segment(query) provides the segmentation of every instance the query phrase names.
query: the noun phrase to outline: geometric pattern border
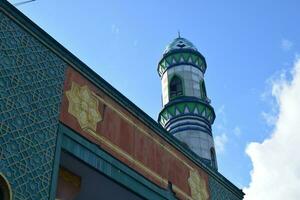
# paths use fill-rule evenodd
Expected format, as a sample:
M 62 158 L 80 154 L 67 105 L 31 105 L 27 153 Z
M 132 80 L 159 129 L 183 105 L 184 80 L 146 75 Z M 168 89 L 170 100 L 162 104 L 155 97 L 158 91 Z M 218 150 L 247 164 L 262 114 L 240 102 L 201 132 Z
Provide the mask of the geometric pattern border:
M 173 53 L 162 58 L 158 65 L 158 70 L 160 77 L 168 68 L 169 67 L 174 65 L 185 64 L 190 64 L 198 68 L 204 73 L 206 69 L 206 65 L 202 58 L 198 55 L 194 53 L 188 52 L 181 52 L 179 53 Z
M 215 114 L 214 113 L 213 108 L 209 107 L 205 104 L 198 102 L 179 102 L 166 107 L 160 112 L 159 117 L 159 123 L 163 126 L 165 126 L 168 121 L 173 118 L 182 115 L 186 114 L 187 115 L 191 114 L 193 115 L 197 115 L 204 118 L 209 121 L 210 124 L 212 124 L 215 118 Z

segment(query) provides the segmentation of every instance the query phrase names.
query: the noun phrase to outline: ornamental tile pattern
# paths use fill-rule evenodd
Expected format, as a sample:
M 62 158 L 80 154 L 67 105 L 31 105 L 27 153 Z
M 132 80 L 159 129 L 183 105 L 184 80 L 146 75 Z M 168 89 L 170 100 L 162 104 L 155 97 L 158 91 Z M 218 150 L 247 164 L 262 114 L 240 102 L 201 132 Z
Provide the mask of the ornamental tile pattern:
M 0 11 L 0 145 L 0 170 L 6 177 L 11 184 L 13 195 L 13 199 L 19 200 L 38 199 L 49 199 L 50 187 L 58 124 L 59 109 L 60 105 L 66 64 L 49 50 L 43 46 L 40 42 Z
M 211 200 L 238 200 L 243 198 L 239 198 L 236 196 L 222 185 L 213 178 L 211 177 L 209 177 L 209 184 Z

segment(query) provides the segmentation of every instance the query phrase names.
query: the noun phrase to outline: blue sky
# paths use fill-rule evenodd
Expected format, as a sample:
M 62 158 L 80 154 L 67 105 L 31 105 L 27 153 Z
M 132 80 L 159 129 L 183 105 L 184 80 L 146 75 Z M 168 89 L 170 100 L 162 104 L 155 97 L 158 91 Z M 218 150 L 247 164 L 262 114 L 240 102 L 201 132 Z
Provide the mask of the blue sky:
M 295 0 L 277 1 L 266 0 L 238 1 L 175 1 L 168 0 L 162 1 L 156 0 L 150 1 L 114 0 L 104 1 L 38 0 L 29 4 L 18 6 L 20 10 L 52 36 L 153 118 L 156 119 L 161 107 L 161 86 L 159 77 L 156 70 L 158 62 L 166 45 L 177 36 L 177 31 L 181 30 L 181 36 L 186 38 L 195 44 L 200 52 L 205 56 L 208 66 L 205 76 L 207 91 L 217 114 L 217 118 L 213 127 L 213 133 L 218 142 L 217 154 L 219 170 L 226 177 L 241 188 L 249 185 L 252 162 L 245 152 L 246 145 L 253 141 L 260 142 L 269 137 L 274 125 L 267 123 L 263 113 L 271 113 L 276 112 L 270 93 L 269 81 L 273 76 L 282 71 L 291 69 L 300 41 L 300 29 L 295 27 L 300 20 L 299 10 L 300 2 Z

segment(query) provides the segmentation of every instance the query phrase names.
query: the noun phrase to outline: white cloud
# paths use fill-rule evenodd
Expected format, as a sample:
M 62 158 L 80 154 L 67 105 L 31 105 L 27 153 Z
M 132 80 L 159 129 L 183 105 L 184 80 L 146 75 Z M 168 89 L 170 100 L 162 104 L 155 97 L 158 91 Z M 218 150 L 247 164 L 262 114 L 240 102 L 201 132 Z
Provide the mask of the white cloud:
M 272 94 L 278 104 L 278 110 L 275 123 L 274 128 L 269 138 L 265 139 L 262 143 L 253 142 L 247 146 L 246 152 L 251 158 L 253 169 L 251 173 L 251 181 L 248 188 L 244 188 L 244 192 L 246 193 L 245 200 L 264 200 L 268 199 L 277 200 L 285 199 L 292 200 L 300 200 L 300 157 L 298 153 L 298 148 L 300 144 L 300 59 L 296 59 L 292 73 L 292 79 L 290 80 L 279 77 L 279 81 L 273 83 Z
M 272 113 L 263 111 L 262 112 L 261 114 L 263 118 L 267 124 L 267 125 L 271 126 L 275 125 L 277 120 L 277 116 Z
M 291 40 L 286 39 L 282 39 L 281 42 L 281 48 L 286 51 L 289 51 L 293 46 L 294 45 L 293 42 L 289 41 Z
M 219 154 L 226 152 L 226 144 L 227 146 L 229 142 L 230 144 L 230 137 L 233 136 L 239 137 L 242 133 L 241 128 L 237 125 L 233 127 L 228 124 L 227 117 L 224 104 L 216 110 L 216 115 L 218 116 L 216 119 L 214 135 L 214 141 L 216 149 L 216 153 Z
M 240 136 L 241 134 L 241 128 L 239 126 L 235 126 L 233 130 L 233 132 L 236 136 Z
M 279 93 L 281 92 L 282 88 L 285 84 L 287 82 L 291 79 L 288 78 L 288 72 L 285 70 L 281 70 L 266 80 L 266 82 L 267 88 L 266 88 L 264 93 L 261 95 L 261 99 L 265 102 L 266 102 L 269 107 L 269 111 L 262 111 L 261 114 L 262 117 L 269 126 L 273 126 L 276 124 L 278 116 L 279 106 L 279 97 L 280 97 Z
M 225 110 L 225 105 L 220 106 L 217 110 L 216 113 L 217 117 L 218 116 L 217 120 L 221 120 L 221 124 L 225 125 L 227 122 L 227 120 Z
M 222 135 L 217 135 L 214 140 L 215 144 L 216 150 L 217 153 L 221 153 L 224 152 L 226 143 L 228 142 L 227 134 L 225 133 L 220 134 Z
M 228 142 L 227 131 L 227 119 L 225 111 L 225 106 L 223 105 L 217 109 L 216 114 L 218 117 L 216 123 L 216 128 L 215 132 L 214 141 L 216 149 L 216 153 L 219 154 L 223 153 L 225 150 L 226 143 Z

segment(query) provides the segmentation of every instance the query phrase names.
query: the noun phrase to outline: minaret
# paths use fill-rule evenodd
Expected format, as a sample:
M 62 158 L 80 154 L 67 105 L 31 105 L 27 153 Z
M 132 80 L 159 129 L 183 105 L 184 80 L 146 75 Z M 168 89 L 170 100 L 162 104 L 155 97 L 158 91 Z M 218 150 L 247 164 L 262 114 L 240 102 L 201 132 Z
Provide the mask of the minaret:
M 191 149 L 193 151 L 208 165 L 217 170 L 217 164 L 215 152 L 214 143 L 211 127 L 215 118 L 214 108 L 210 104 L 210 100 L 207 96 L 204 79 L 204 74 L 206 70 L 206 60 L 192 43 L 179 35 L 176 39 L 167 46 L 158 65 L 158 71 L 162 84 L 162 100 L 163 108 L 159 115 L 158 121 L 163 127 Z

